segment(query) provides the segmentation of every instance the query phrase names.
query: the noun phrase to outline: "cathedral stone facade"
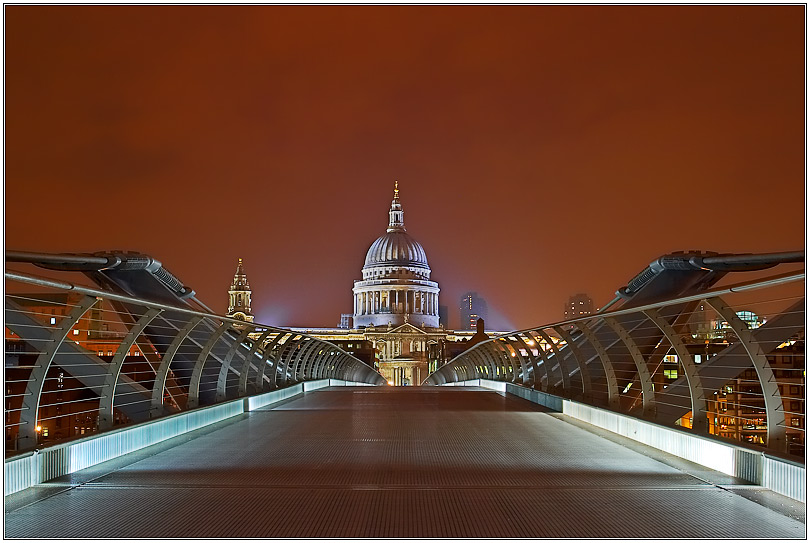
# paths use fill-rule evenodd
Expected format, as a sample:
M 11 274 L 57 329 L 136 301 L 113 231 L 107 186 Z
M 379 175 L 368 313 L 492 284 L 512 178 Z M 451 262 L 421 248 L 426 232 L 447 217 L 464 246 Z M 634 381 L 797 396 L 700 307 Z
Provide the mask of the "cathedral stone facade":
M 395 183 L 394 196 L 389 212 L 389 222 L 386 232 L 374 241 L 367 252 L 362 272 L 362 280 L 355 281 L 353 290 L 354 312 L 354 327 L 363 333 L 365 339 L 373 344 L 379 357 L 379 371 L 392 385 L 419 385 L 429 372 L 430 361 L 440 357 L 440 345 L 447 333 L 439 326 L 439 284 L 430 280 L 431 271 L 424 248 L 406 232 L 403 209 L 399 199 L 398 183 Z

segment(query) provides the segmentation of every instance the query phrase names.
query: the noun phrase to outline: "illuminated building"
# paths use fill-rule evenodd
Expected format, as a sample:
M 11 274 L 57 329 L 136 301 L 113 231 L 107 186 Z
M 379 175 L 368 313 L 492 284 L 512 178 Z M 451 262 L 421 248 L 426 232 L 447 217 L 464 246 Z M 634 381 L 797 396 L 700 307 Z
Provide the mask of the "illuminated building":
M 229 307 L 226 316 L 248 322 L 253 322 L 254 318 L 251 309 L 251 291 L 243 266 L 242 258 L 239 258 L 236 272 L 229 290 Z
M 488 317 L 488 306 L 486 301 L 479 296 L 477 292 L 467 292 L 462 297 L 460 303 L 460 328 L 474 330 L 477 328 L 477 321 L 480 318 L 486 321 Z
M 475 324 L 479 317 L 477 313 L 470 329 L 457 331 L 445 330 L 446 319 L 440 323 L 440 312 L 447 307 L 439 305 L 439 284 L 430 280 L 431 270 L 423 247 L 405 231 L 403 207 L 400 202 L 398 184 L 395 184 L 394 195 L 389 212 L 389 222 L 386 232 L 372 243 L 366 254 L 361 280 L 355 280 L 353 287 L 353 314 L 341 314 L 341 321 L 337 328 L 292 328 L 293 331 L 304 333 L 339 346 L 377 369 L 391 385 L 400 386 L 405 385 L 418 386 L 429 374 L 447 361 L 474 336 Z
M 423 247 L 406 232 L 402 207 L 399 201 L 398 183 L 394 190 L 394 196 L 389 213 L 389 223 L 385 234 L 376 239 L 368 250 L 362 270 L 363 279 L 354 283 L 354 326 L 359 327 L 401 325 L 408 323 L 417 327 L 439 328 L 439 284 L 429 279 L 431 271 Z
M 707 415 L 709 433 L 732 440 L 761 445 L 765 443 L 767 432 L 767 418 L 764 398 L 754 367 L 740 368 L 741 372 L 734 378 L 724 382 L 714 390 L 707 389 Z M 765 355 L 777 381 L 785 418 L 787 446 L 790 454 L 803 455 L 805 444 L 805 367 L 803 334 L 780 345 Z M 700 333 L 704 328 L 694 328 L 696 332 L 682 337 L 690 355 L 698 366 L 721 353 L 730 346 L 725 334 L 733 334 L 732 328 L 722 328 L 718 323 L 715 329 L 720 335 L 708 339 Z M 653 375 L 655 391 L 662 390 L 683 376 L 683 368 L 675 351 L 671 349 L 662 359 L 658 369 Z M 688 411 L 677 423 L 687 428 L 692 426 L 692 411 Z M 762 322 L 762 319 L 750 317 L 751 323 Z M 640 396 L 636 396 L 633 408 L 640 400 Z M 741 318 L 751 316 L 741 314 Z
M 577 318 L 582 316 L 591 315 L 593 312 L 593 303 L 591 298 L 585 293 L 577 293 L 569 298 L 569 302 L 565 305 L 564 314 L 565 320 Z
M 726 339 L 734 336 L 733 330 L 726 321 L 717 315 L 710 307 L 705 304 L 701 303 L 695 310 L 689 320 L 689 324 L 691 335 L 693 339 L 714 341 Z M 756 329 L 765 324 L 766 319 L 749 310 L 741 310 L 736 312 L 737 316 L 746 324 L 749 329 Z

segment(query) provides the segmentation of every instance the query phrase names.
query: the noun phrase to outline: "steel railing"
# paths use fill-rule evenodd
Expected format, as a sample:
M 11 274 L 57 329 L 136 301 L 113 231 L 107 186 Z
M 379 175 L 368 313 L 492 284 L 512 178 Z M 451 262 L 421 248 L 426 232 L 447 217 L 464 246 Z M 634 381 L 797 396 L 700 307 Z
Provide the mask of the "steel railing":
M 752 445 L 803 458 L 805 439 L 805 375 L 804 344 L 805 322 L 804 271 L 705 291 L 699 294 L 628 309 L 607 312 L 513 332 L 475 344 L 427 377 L 424 384 L 435 385 L 479 379 L 503 381 L 666 425 L 688 428 L 693 432 Z
M 7 270 L 5 304 L 5 422 L 7 455 L 204 406 L 284 388 L 303 381 L 330 379 L 381 385 L 386 381 L 370 366 L 331 343 L 285 329 L 233 319 L 211 313 L 171 306 L 82 286 Z

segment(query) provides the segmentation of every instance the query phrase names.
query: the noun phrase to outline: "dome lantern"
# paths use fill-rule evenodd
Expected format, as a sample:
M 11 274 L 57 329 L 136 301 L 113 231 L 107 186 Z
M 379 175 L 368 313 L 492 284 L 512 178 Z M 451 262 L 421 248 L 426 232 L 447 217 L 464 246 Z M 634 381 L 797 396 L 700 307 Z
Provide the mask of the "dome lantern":
M 404 221 L 404 214 L 399 199 L 398 181 L 395 181 L 394 196 L 389 213 L 389 224 L 387 232 L 396 232 L 398 231 L 405 232 Z

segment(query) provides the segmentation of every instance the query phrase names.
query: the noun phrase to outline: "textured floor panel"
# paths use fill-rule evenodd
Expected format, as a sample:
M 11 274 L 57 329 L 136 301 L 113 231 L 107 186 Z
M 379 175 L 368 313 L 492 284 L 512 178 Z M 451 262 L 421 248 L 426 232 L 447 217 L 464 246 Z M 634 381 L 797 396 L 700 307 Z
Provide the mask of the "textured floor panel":
M 774 538 L 804 537 L 804 524 L 691 475 L 549 414 L 529 402 L 485 390 L 387 388 L 332 389 L 313 392 L 277 407 L 254 412 L 237 421 L 142 458 L 67 491 L 54 494 L 6 513 L 6 537 L 519 537 Z

